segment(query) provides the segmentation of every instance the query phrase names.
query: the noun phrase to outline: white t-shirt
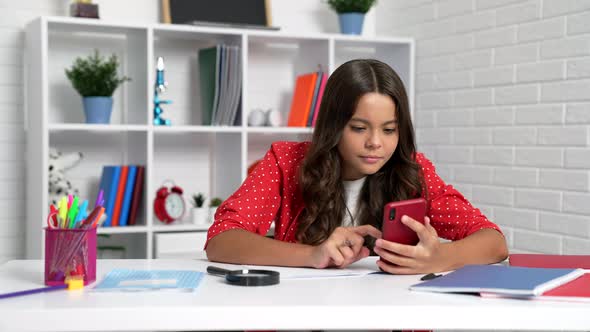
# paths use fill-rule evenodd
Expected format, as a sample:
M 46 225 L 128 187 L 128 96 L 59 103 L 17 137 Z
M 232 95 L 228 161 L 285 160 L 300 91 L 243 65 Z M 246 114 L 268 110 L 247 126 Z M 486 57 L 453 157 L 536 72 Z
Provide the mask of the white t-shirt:
M 343 184 L 345 192 L 346 205 L 350 213 L 349 215 L 348 211 L 344 211 L 344 216 L 342 222 L 342 227 L 347 227 L 354 226 L 359 223 L 356 220 L 358 203 L 358 199 L 363 185 L 367 177 L 362 178 L 357 180 L 349 181 L 343 181 Z M 354 220 L 351 221 L 350 214 L 352 214 Z

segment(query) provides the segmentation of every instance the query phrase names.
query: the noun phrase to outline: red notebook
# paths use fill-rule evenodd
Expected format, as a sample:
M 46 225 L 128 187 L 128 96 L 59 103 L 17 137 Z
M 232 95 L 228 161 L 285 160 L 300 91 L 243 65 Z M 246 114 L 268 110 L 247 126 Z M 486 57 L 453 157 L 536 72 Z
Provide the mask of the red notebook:
M 501 298 L 509 298 L 529 300 L 554 301 L 579 302 L 590 303 L 590 273 L 586 273 L 573 280 L 555 288 L 549 290 L 537 296 L 524 296 L 489 293 L 484 292 L 480 294 L 482 297 Z
M 509 263 L 511 266 L 530 267 L 553 268 L 577 268 L 590 269 L 590 255 L 559 255 L 537 254 L 511 254 L 509 258 Z
M 564 297 L 585 298 L 590 301 L 590 273 L 587 273 L 565 284 L 545 292 L 544 292 L 542 296 L 547 297 Z

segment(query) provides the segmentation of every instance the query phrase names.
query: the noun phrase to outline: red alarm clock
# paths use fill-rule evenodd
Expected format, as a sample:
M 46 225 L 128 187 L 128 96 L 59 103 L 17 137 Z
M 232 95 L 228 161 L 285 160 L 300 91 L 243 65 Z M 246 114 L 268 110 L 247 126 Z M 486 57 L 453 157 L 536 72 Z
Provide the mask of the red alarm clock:
M 167 224 L 179 219 L 184 215 L 185 209 L 185 202 L 182 196 L 183 190 L 172 182 L 172 186 L 170 187 L 164 185 L 157 190 L 156 197 L 154 201 L 154 213 L 159 220 Z

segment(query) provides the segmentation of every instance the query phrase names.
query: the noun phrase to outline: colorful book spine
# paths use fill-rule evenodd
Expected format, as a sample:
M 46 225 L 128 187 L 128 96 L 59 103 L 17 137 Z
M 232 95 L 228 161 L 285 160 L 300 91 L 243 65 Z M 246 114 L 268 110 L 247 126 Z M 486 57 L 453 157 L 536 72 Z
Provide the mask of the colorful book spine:
M 128 166 L 121 166 L 121 173 L 120 180 L 118 186 L 113 213 L 113 217 L 111 221 L 111 226 L 116 227 L 114 226 L 119 226 L 119 220 L 121 212 L 121 208 L 125 189 L 126 182 L 127 180 Z
M 317 71 L 317 78 L 315 84 L 312 102 L 309 111 L 306 124 L 307 127 L 311 127 L 313 120 L 314 115 L 315 107 L 318 102 L 318 99 L 321 82 L 324 75 L 320 70 L 318 73 Z
M 305 127 L 306 125 L 313 98 L 313 94 L 317 77 L 317 72 L 301 75 L 297 77 L 295 89 L 292 100 L 288 121 L 288 127 Z
M 101 179 L 99 186 L 99 190 L 102 189 L 103 191 L 103 196 L 105 204 L 105 208 L 106 218 L 103 224 L 104 227 L 110 227 L 113 214 L 119 181 L 120 177 L 121 167 L 119 166 L 104 166 L 103 169 Z
M 130 210 L 131 203 L 134 186 L 136 178 L 136 174 L 137 166 L 128 166 L 127 180 L 125 185 L 125 189 L 121 209 L 119 221 L 119 226 L 126 226 Z
M 132 197 L 132 201 L 128 220 L 127 221 L 127 225 L 135 225 L 140 204 L 143 196 L 144 178 L 145 166 L 137 166 L 135 182 Z
M 317 119 L 320 108 L 321 103 L 323 96 L 328 76 L 325 72 L 324 74 L 321 81 L 319 95 L 318 93 L 318 98 L 315 106 L 313 118 L 311 126 L 314 127 Z

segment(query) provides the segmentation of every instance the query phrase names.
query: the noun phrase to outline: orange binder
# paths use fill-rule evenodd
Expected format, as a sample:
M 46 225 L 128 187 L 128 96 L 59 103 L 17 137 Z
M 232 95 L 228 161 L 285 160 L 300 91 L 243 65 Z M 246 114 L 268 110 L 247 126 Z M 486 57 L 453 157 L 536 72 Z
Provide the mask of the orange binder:
M 288 120 L 288 127 L 306 127 L 313 98 L 317 77 L 317 72 L 301 75 L 297 77 L 296 84 Z
M 111 220 L 111 226 L 116 227 L 114 226 L 119 226 L 119 220 L 121 213 L 121 209 L 125 190 L 127 179 L 128 170 L 128 166 L 121 166 L 121 173 L 120 180 L 118 186 L 115 204 L 113 211 L 113 216 Z

